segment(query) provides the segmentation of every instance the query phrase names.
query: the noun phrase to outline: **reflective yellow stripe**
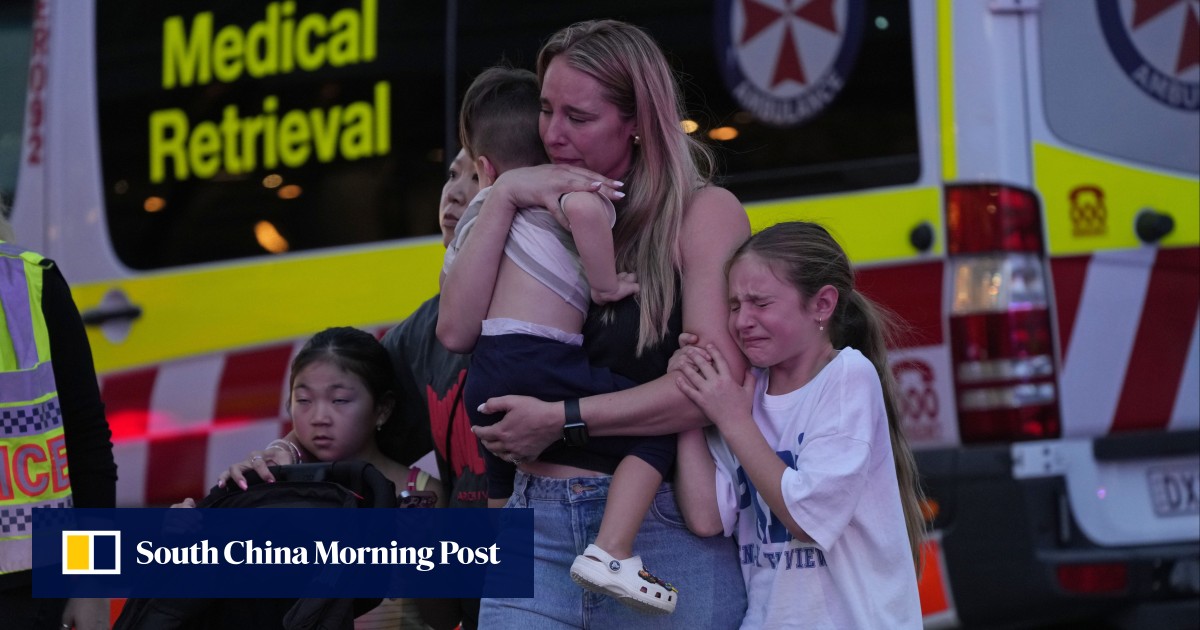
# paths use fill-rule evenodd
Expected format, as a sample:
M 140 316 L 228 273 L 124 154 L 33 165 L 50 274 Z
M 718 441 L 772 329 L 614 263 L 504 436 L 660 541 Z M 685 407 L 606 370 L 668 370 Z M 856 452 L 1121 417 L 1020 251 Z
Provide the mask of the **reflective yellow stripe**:
M 796 220 L 813 221 L 824 225 L 842 245 L 853 262 L 860 264 L 911 258 L 919 254 L 909 241 L 911 230 L 922 222 L 928 222 L 935 234 L 935 243 L 926 256 L 937 256 L 943 252 L 942 234 L 941 191 L 936 187 L 926 187 L 803 199 L 748 205 L 747 209 L 754 232 L 781 221 Z
M 954 181 L 957 177 L 957 154 L 956 145 L 957 135 L 956 131 L 954 87 L 953 20 L 952 0 L 940 0 L 937 9 L 938 72 L 939 76 L 939 108 L 941 131 L 942 165 L 942 176 L 945 181 Z
M 1049 252 L 1054 255 L 1089 253 L 1095 251 L 1138 247 L 1142 244 L 1134 231 L 1135 218 L 1139 211 L 1147 208 L 1166 213 L 1174 219 L 1176 229 L 1159 243 L 1164 246 L 1193 246 L 1200 243 L 1200 182 L 1197 178 L 1151 171 L 1085 155 L 1043 143 L 1034 143 L 1034 173 L 1036 186 L 1042 198 L 1048 234 Z M 1072 219 L 1071 191 L 1088 186 L 1098 187 L 1103 196 L 1103 230 L 1094 229 L 1096 224 L 1082 226 Z
M 142 316 L 133 322 L 127 339 L 119 343 L 110 342 L 95 326 L 87 330 L 98 372 L 104 373 L 215 352 L 256 346 L 305 336 L 329 326 L 347 325 L 365 327 L 399 321 L 436 291 L 443 251 L 440 241 L 430 240 L 421 243 L 357 249 L 322 255 L 292 255 L 176 272 L 153 273 L 137 278 L 75 286 L 74 296 L 81 311 L 96 307 L 106 292 L 117 287 L 142 309 Z

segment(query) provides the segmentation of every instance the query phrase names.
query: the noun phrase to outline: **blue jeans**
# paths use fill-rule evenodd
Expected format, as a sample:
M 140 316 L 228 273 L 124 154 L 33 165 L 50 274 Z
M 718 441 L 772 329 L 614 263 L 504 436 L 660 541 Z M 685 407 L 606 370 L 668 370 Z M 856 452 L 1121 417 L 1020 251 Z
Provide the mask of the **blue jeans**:
M 722 536 L 699 538 L 686 529 L 669 482 L 662 484 L 637 536 L 634 551 L 654 575 L 673 584 L 679 591 L 678 608 L 670 615 L 651 615 L 634 611 L 611 598 L 586 591 L 572 581 L 569 574 L 571 563 L 597 535 L 612 477 L 588 477 L 557 479 L 533 476 L 517 471 L 514 492 L 506 507 L 534 508 L 534 598 L 484 599 L 481 606 L 479 627 L 484 630 L 501 629 L 538 630 L 576 628 L 679 628 L 688 630 L 738 628 L 746 610 L 745 589 L 733 540 Z

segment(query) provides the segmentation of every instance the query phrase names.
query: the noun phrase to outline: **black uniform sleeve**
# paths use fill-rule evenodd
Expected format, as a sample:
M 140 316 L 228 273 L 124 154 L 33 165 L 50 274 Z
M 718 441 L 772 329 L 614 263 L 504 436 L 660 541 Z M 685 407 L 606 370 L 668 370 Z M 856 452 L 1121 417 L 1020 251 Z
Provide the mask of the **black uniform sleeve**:
M 52 356 L 53 370 L 60 402 L 73 500 L 76 507 L 97 508 L 115 507 L 117 472 L 112 450 L 111 433 L 104 411 L 90 347 L 82 321 L 67 284 L 57 266 L 51 265 L 44 271 L 42 306 L 47 328 Z

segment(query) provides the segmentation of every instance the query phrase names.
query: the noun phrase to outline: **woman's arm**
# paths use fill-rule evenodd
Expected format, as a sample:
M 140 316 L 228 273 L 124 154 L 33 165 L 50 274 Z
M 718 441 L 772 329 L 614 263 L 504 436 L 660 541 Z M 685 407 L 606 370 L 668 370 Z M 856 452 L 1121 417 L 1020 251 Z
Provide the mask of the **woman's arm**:
M 683 517 L 690 530 L 698 536 L 706 537 L 724 533 L 717 502 L 715 480 L 716 476 L 715 463 L 708 449 L 703 429 L 692 429 L 679 434 L 677 440 L 675 491 Z
M 685 215 L 680 237 L 684 329 L 699 336 L 700 345 L 712 344 L 725 354 L 732 369 L 739 375 L 746 370 L 744 358 L 727 331 L 728 299 L 724 265 L 729 256 L 750 235 L 749 223 L 744 209 L 732 194 L 722 188 L 708 187 L 698 193 Z M 708 424 L 702 412 L 676 387 L 673 376 L 667 375 L 634 388 L 580 399 L 580 410 L 590 435 L 666 435 Z M 531 460 L 562 436 L 565 414 L 562 402 L 545 402 L 528 397 L 506 396 L 489 400 L 483 409 L 488 413 L 504 412 L 504 419 L 492 426 L 472 428 L 489 450 Z
M 446 348 L 454 352 L 465 353 L 472 350 L 478 337 L 491 300 L 505 244 L 515 211 L 520 208 L 534 206 L 556 208 L 558 196 L 566 192 L 591 190 L 603 192 L 615 199 L 624 195 L 615 191 L 618 183 L 581 168 L 550 165 L 512 169 L 498 177 L 481 209 L 470 236 L 463 244 L 443 283 L 437 329 L 438 338 Z

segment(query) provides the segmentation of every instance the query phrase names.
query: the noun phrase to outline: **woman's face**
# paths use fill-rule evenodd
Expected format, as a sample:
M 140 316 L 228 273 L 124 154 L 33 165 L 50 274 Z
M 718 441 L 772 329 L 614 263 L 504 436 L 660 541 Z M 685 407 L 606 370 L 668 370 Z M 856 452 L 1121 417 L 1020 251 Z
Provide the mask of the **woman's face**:
M 460 150 L 452 162 L 443 187 L 439 207 L 439 225 L 443 238 L 443 245 L 447 247 L 453 238 L 454 229 L 469 203 L 479 190 L 478 179 L 474 166 L 464 150 Z
M 378 424 L 384 420 L 382 411 L 377 406 L 374 398 L 361 378 L 330 361 L 320 360 L 311 363 L 296 374 L 292 386 L 290 406 L 294 429 L 301 444 L 321 461 L 361 458 L 369 448 Z
M 635 120 L 623 118 L 616 106 L 604 98 L 603 88 L 593 77 L 569 66 L 561 54 L 551 61 L 545 72 L 541 92 L 542 110 L 538 127 L 547 153 L 553 163 L 585 167 L 609 178 L 620 179 L 626 176 L 632 160 L 633 137 L 636 132 Z

